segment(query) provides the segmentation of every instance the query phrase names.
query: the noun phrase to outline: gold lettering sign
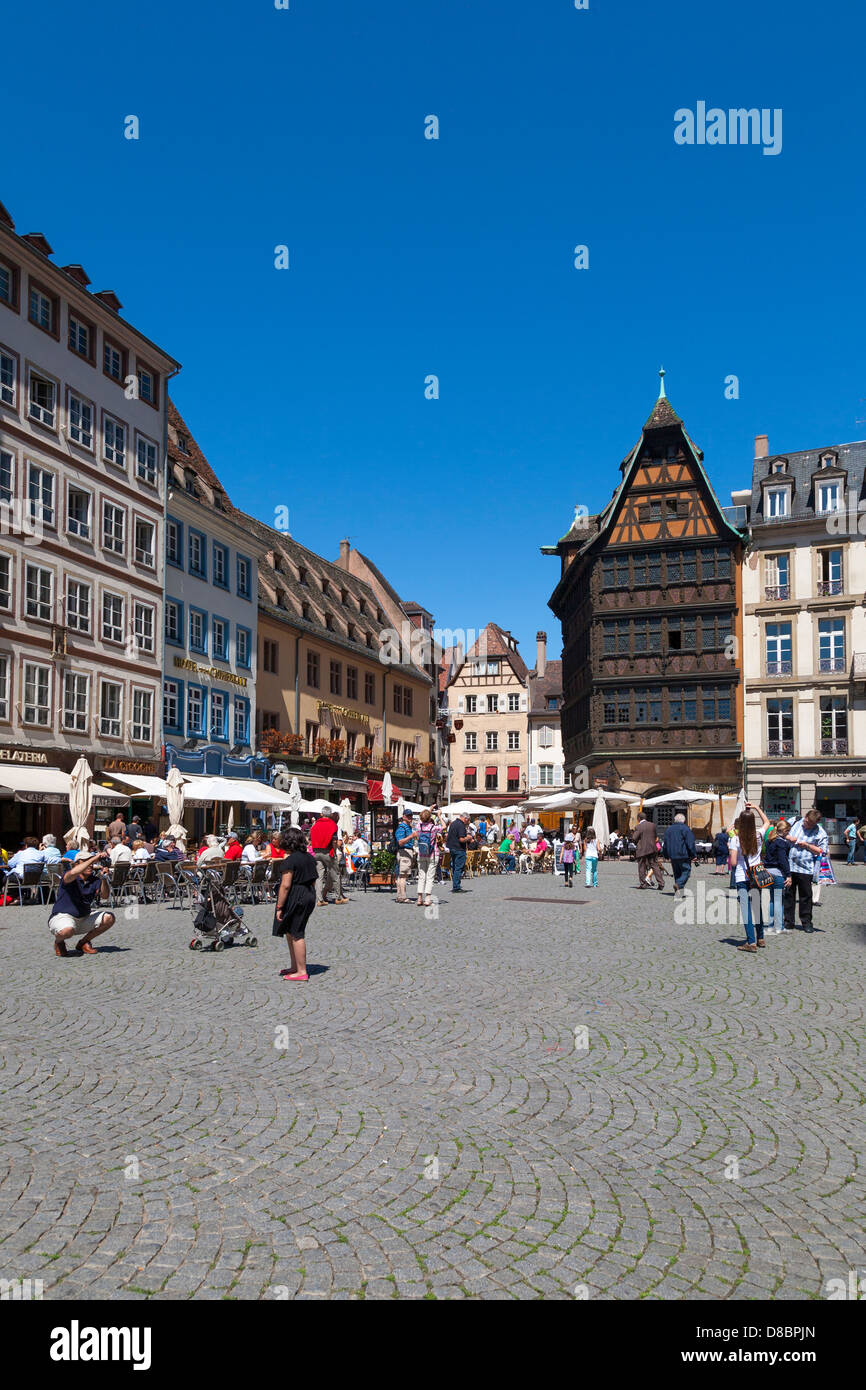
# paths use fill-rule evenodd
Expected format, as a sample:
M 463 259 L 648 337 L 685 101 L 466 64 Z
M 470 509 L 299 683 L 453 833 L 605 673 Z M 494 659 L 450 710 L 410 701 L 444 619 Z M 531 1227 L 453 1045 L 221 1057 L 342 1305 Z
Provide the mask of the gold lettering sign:
M 347 707 L 338 706 L 321 700 L 316 702 L 319 713 L 324 709 L 328 710 L 336 714 L 356 720 L 369 727 L 370 723 L 370 717 L 368 714 L 353 710 Z
M 47 765 L 48 760 L 46 752 L 5 748 L 0 748 L 0 761 Z
M 200 675 L 207 676 L 212 679 L 221 680 L 245 689 L 248 683 L 246 677 L 237 675 L 231 672 L 224 671 L 214 667 L 207 667 L 200 665 L 188 658 L 174 656 L 174 667 L 191 671 Z
M 110 758 L 103 761 L 102 771 L 109 772 L 125 772 L 144 775 L 156 775 L 156 765 L 151 762 L 140 761 L 118 758 Z

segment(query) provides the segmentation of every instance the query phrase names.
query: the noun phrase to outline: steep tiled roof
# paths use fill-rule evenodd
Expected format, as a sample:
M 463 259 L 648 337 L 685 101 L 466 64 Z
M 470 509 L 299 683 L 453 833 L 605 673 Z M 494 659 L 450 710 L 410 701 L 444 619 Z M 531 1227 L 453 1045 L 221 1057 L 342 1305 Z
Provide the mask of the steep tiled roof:
M 563 695 L 563 683 L 562 660 L 547 660 L 544 677 L 532 677 L 531 684 L 532 693 L 531 708 L 531 713 L 537 713 L 541 712 L 554 713 L 547 710 L 547 700 L 554 697 L 559 698 Z
M 206 500 L 210 501 L 212 495 L 221 495 L 230 509 L 231 504 L 222 484 L 208 462 L 186 423 L 173 401 L 169 398 L 168 409 L 168 451 L 170 477 L 183 489 L 187 470 L 191 470 L 198 481 L 204 483 L 207 493 Z M 185 451 L 179 447 L 178 436 L 183 437 L 186 445 Z
M 503 658 L 508 660 L 519 680 L 525 682 L 528 675 L 527 668 L 515 645 L 511 645 L 515 640 L 508 631 L 503 629 L 494 623 L 488 623 L 477 642 L 466 654 L 466 660 L 475 659 L 479 643 L 486 637 L 486 657 Z
M 267 554 L 259 563 L 259 607 L 273 617 L 370 658 L 379 655 L 379 634 L 386 620 L 376 595 L 370 586 L 333 562 L 326 560 L 288 536 L 245 514 L 237 513 L 263 546 Z M 429 678 L 415 665 L 389 664 L 388 669 L 401 671 L 429 684 Z
M 753 469 L 751 512 L 752 524 L 774 526 L 781 523 L 766 520 L 764 513 L 761 480 L 771 478 L 781 483 L 787 478 L 793 479 L 793 493 L 790 504 L 790 520 L 812 519 L 816 516 L 813 475 L 820 472 L 820 460 L 823 455 L 834 455 L 836 468 L 846 473 L 842 489 L 843 494 L 854 493 L 858 501 L 863 497 L 866 480 L 866 442 L 859 441 L 755 459 Z M 786 464 L 784 471 L 774 474 L 774 466 L 782 462 Z M 832 466 L 826 475 L 831 479 L 834 475 Z

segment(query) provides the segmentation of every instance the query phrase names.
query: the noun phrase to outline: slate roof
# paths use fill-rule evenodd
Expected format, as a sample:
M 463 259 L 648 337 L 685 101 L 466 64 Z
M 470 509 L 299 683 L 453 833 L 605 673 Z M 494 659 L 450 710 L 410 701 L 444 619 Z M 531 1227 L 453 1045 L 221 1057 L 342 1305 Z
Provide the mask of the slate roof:
M 814 520 L 816 516 L 813 475 L 821 472 L 820 461 L 822 455 L 835 454 L 836 473 L 832 467 L 827 470 L 827 477 L 839 476 L 839 469 L 848 475 L 843 479 L 843 493 L 854 492 L 859 503 L 863 496 L 866 479 L 866 440 L 844 444 L 834 444 L 786 454 L 777 454 L 754 460 L 751 505 L 751 522 L 753 526 L 766 523 L 770 527 L 784 523 L 768 520 L 764 514 L 762 481 L 771 477 L 780 482 L 790 477 L 794 483 L 789 516 L 783 520 Z M 788 465 L 783 473 L 774 474 L 773 465 L 783 461 Z
M 531 690 L 532 694 L 530 710 L 531 714 L 545 713 L 558 715 L 559 711 L 551 711 L 547 709 L 546 703 L 549 698 L 555 697 L 561 699 L 563 692 L 563 678 L 562 663 L 560 659 L 547 661 L 544 677 L 533 676 L 531 682 Z

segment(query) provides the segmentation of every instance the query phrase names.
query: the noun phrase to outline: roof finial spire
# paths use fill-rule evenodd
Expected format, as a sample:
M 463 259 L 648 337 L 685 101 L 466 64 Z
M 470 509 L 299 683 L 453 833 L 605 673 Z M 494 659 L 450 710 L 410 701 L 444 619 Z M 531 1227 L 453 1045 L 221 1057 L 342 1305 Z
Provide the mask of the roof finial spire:
M 666 372 L 663 366 L 659 368 L 660 386 L 659 399 L 666 398 L 664 379 Z

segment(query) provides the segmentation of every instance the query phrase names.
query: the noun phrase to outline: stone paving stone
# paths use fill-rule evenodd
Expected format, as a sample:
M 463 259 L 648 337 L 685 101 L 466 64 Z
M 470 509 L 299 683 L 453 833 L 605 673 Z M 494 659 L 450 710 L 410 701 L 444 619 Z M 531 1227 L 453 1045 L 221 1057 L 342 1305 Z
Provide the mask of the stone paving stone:
M 248 908 L 261 947 L 214 956 L 188 952 L 189 914 L 156 905 L 116 927 L 107 944 L 129 948 L 59 961 L 33 926 L 44 920 L 40 909 L 6 909 L 2 921 L 4 963 L 16 986 L 0 1019 L 0 1061 L 5 1127 L 0 1143 L 0 1273 L 45 1278 L 46 1297 L 274 1299 L 281 1288 L 292 1298 L 569 1298 L 581 1282 L 595 1299 L 823 1297 L 825 1281 L 864 1264 L 861 1094 L 864 1089 L 862 907 L 863 866 L 839 866 L 840 886 L 825 890 L 814 934 L 771 939 L 759 957 L 743 956 L 724 940 L 739 930 L 675 922 L 671 895 L 636 894 L 633 865 L 600 865 L 600 889 L 582 906 L 565 902 L 559 880 L 473 879 L 459 905 L 442 896 L 440 930 L 397 910 L 388 895 L 362 894 L 309 928 L 310 962 L 329 967 L 300 991 L 282 985 L 268 906 Z M 574 1051 L 575 1025 L 589 1027 L 590 1049 Z M 289 1052 L 272 1047 L 277 1025 L 289 1026 Z M 741 1178 L 725 1179 L 727 1155 L 739 1157 Z M 691 877 L 722 893 L 721 883 L 699 868 Z M 424 1177 L 428 1154 L 439 1158 L 441 1176 Z M 138 1156 L 139 1179 L 123 1176 L 129 1154 Z M 76 1037 L 72 1055 L 54 1044 L 62 1036 Z

